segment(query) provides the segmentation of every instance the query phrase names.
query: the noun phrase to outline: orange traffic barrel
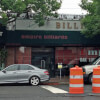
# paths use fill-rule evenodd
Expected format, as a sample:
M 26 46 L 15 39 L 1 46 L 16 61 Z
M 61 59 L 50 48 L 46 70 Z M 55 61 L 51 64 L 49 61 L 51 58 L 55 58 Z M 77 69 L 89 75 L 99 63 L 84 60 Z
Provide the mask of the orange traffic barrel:
M 78 67 L 80 66 L 75 66 L 75 67 L 70 69 L 70 78 L 69 83 L 70 81 L 69 86 L 69 93 L 72 94 L 83 94 L 84 93 L 84 89 L 83 78 L 83 72 L 82 68 Z
M 97 67 L 93 69 L 93 74 L 92 87 L 92 92 L 95 93 L 100 93 L 100 66 Z

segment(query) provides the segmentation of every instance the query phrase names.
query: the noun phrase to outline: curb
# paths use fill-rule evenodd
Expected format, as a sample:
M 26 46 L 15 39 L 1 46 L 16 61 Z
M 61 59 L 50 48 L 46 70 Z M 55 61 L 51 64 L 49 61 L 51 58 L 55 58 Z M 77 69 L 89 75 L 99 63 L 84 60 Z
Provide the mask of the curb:
M 68 82 L 50 82 L 46 83 L 42 83 L 41 85 L 68 85 L 70 83 Z

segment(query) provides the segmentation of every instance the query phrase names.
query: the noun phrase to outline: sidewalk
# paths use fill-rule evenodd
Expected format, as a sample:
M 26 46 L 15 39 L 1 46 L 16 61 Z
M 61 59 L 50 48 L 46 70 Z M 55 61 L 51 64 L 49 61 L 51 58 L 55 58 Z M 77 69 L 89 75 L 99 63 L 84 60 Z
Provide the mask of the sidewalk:
M 43 84 L 50 85 L 60 85 L 69 84 L 69 76 L 64 76 L 60 78 L 59 76 L 54 77 L 56 78 L 51 78 L 49 81 L 49 82 Z

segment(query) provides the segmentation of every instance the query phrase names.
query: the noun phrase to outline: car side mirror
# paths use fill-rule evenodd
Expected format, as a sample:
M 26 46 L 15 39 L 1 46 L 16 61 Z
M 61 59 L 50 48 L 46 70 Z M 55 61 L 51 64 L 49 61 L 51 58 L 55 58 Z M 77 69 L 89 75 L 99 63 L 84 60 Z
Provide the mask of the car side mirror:
M 6 70 L 1 71 L 4 73 L 6 73 Z

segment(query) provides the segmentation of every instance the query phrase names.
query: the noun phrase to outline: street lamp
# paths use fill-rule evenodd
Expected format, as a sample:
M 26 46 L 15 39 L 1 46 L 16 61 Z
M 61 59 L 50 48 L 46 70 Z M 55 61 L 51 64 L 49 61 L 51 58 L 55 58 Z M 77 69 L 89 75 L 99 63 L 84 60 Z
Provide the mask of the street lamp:
M 0 36 L 2 36 L 3 32 L 0 32 Z

